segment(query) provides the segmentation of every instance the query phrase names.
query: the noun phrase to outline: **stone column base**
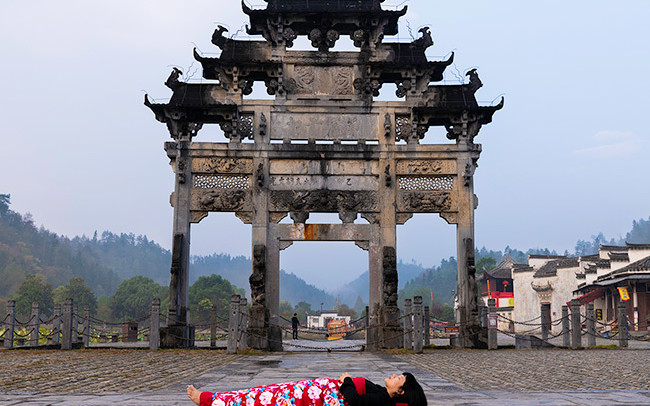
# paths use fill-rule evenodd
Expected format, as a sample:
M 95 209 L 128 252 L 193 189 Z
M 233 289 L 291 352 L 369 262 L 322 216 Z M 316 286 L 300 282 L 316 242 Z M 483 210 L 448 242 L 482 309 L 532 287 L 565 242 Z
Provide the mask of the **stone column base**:
M 477 325 L 470 325 L 468 326 L 460 326 L 458 338 L 459 338 L 458 343 L 461 348 L 488 349 L 488 328 Z
M 404 329 L 400 325 L 400 309 L 396 306 L 381 306 L 379 310 L 379 323 L 378 330 L 379 348 L 403 348 L 404 338 L 403 339 Z
M 247 335 L 247 343 L 249 348 L 257 350 L 266 351 L 270 350 L 268 336 L 269 338 L 268 319 L 269 319 L 267 310 L 264 306 L 257 304 L 251 306 L 249 311 Z
M 169 325 L 169 326 L 160 328 L 160 348 L 190 348 L 194 347 L 195 333 L 195 327 L 190 325 Z

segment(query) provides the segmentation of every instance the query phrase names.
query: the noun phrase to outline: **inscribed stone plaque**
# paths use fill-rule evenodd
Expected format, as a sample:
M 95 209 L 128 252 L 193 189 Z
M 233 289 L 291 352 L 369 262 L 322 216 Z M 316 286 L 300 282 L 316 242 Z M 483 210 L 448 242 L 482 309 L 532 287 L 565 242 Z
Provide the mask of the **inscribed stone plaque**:
M 424 175 L 451 174 L 455 175 L 457 173 L 456 160 L 445 160 L 411 159 L 413 160 L 401 160 L 397 161 L 397 175 L 417 175 L 419 174 Z
M 358 190 L 372 190 L 376 191 L 378 188 L 378 178 L 375 176 L 338 176 L 298 175 L 271 175 L 269 189 L 274 190 L 347 190 L 351 191 Z
M 339 159 L 326 160 L 300 159 L 275 159 L 270 161 L 270 167 L 269 171 L 271 175 L 281 174 L 300 175 L 378 175 L 378 162 L 369 160 L 357 160 L 349 159 L 345 160 Z
M 376 114 L 310 113 L 273 113 L 271 117 L 272 128 L 271 139 L 298 139 L 329 140 L 378 140 L 378 119 Z

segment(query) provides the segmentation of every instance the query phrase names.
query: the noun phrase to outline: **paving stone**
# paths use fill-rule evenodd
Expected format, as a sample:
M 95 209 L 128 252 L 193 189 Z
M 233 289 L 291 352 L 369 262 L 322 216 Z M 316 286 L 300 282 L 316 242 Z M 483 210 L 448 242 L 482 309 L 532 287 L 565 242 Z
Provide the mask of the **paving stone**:
M 345 371 L 381 383 L 385 377 L 395 372 L 410 371 L 417 376 L 427 395 L 429 405 L 489 405 L 504 404 L 527 405 L 650 405 L 650 394 L 647 369 L 650 350 L 537 350 L 531 351 L 429 350 L 420 355 L 404 353 L 318 352 L 301 352 L 252 355 L 228 355 L 221 351 L 199 350 L 170 350 L 153 352 L 140 350 L 10 351 L 0 351 L 0 406 L 20 405 L 39 406 L 51 405 L 86 406 L 112 405 L 129 406 L 158 405 L 192 405 L 185 395 L 185 388 L 190 382 L 203 390 L 216 391 L 234 390 L 265 384 L 321 377 L 337 377 Z

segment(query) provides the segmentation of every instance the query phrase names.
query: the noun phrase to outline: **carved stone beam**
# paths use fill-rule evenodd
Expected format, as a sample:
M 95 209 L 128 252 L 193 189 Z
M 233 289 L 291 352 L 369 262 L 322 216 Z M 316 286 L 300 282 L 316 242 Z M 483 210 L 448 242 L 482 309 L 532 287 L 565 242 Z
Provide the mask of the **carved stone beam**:
M 350 223 L 354 223 L 357 217 L 358 213 L 354 211 L 341 211 L 338 213 L 341 221 L 346 224 Z
M 293 211 L 289 213 L 289 214 L 294 223 L 305 223 L 309 217 L 309 212 L 295 212 Z
M 281 251 L 289 247 L 293 244 L 293 241 L 289 241 L 281 240 L 279 243 L 279 250 Z

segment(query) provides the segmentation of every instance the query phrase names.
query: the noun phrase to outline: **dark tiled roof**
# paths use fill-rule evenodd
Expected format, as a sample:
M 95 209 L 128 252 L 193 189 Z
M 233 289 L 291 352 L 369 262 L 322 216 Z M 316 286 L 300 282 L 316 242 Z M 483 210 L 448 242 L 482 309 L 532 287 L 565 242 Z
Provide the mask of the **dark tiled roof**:
M 595 254 L 591 255 L 579 256 L 580 260 L 585 261 L 596 261 L 600 259 L 599 254 Z
M 630 249 L 650 249 L 650 244 L 638 244 L 630 243 L 626 242 L 626 246 Z
M 495 278 L 506 279 L 511 279 L 512 277 L 511 273 L 513 265 L 520 265 L 510 256 L 508 256 L 492 270 L 485 272 Z
M 600 268 L 606 269 L 611 267 L 610 262 L 610 260 L 605 259 L 601 259 L 597 261 L 596 260 L 596 265 L 599 269 Z
M 627 252 L 611 252 L 607 255 L 609 255 L 610 261 L 617 262 L 629 262 L 629 257 Z
M 624 246 L 604 245 L 600 244 L 602 245 L 599 245 L 600 250 L 603 250 L 613 252 L 627 252 L 628 248 L 629 247 Z
M 548 262 L 542 266 L 535 272 L 534 277 L 544 277 L 555 276 L 557 273 L 557 269 L 563 268 L 567 268 L 578 267 L 579 263 L 577 258 L 568 258 L 564 257 L 561 259 L 553 260 Z
M 585 267 L 585 274 L 593 274 L 597 273 L 597 267 L 593 266 L 594 267 Z
M 612 275 L 617 274 L 626 273 L 630 273 L 646 271 L 650 271 L 650 256 L 634 262 L 630 264 L 611 273 Z
M 513 273 L 526 272 L 531 272 L 535 269 L 526 264 L 515 264 L 514 266 L 513 264 L 512 271 Z
M 567 258 L 566 256 L 562 255 L 551 255 L 533 254 L 528 254 L 528 258 L 541 259 L 556 259 Z

